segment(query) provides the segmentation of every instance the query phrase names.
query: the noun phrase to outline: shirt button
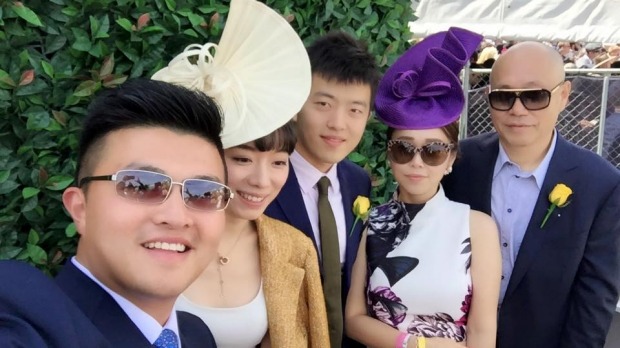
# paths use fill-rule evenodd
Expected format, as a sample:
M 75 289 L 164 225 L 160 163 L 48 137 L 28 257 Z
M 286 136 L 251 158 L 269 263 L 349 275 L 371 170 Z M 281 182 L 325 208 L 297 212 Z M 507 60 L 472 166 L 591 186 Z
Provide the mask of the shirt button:
M 508 245 L 509 244 L 504 242 L 502 245 L 503 247 L 507 247 Z
M 505 277 L 504 276 L 503 274 L 501 277 L 501 278 L 503 281 Z
M 508 213 L 511 213 L 512 211 L 511 207 L 510 209 L 509 207 L 507 210 Z

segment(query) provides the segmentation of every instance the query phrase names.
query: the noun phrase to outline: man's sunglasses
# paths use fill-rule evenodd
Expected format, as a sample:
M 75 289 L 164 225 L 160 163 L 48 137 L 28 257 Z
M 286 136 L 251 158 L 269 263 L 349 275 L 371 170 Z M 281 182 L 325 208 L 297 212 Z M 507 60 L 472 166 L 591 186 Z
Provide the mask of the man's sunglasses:
M 533 111 L 545 109 L 549 106 L 552 93 L 556 91 L 559 87 L 563 85 L 565 81 L 563 81 L 550 90 L 541 88 L 529 89 L 492 89 L 488 95 L 488 101 L 491 108 L 500 111 L 509 111 L 514 105 L 518 97 L 522 104 L 527 110 Z
M 124 198 L 141 203 L 152 204 L 162 204 L 169 196 L 171 191 L 172 185 L 181 185 L 181 194 L 185 205 L 189 208 L 205 211 L 217 211 L 225 209 L 234 195 L 230 188 L 220 183 L 214 181 L 202 179 L 186 179 L 181 182 L 174 182 L 170 176 L 156 172 L 141 170 L 121 170 L 112 175 L 98 176 L 91 176 L 82 178 L 79 183 L 80 188 L 92 181 L 114 181 L 117 194 Z
M 433 142 L 420 147 L 416 147 L 407 141 L 401 140 L 391 140 L 387 142 L 388 153 L 387 151 L 388 159 L 391 161 L 398 164 L 405 164 L 410 162 L 414 157 L 416 153 L 420 153 L 421 159 L 426 165 L 433 166 L 437 166 L 445 162 L 448 157 L 451 150 L 454 149 L 455 145 L 439 142 Z

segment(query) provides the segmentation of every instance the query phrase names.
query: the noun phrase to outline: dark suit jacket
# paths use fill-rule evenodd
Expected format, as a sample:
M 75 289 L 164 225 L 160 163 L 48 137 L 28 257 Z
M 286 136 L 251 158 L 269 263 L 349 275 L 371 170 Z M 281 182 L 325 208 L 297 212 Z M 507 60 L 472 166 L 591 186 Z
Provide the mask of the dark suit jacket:
M 68 261 L 56 278 L 56 282 L 60 287 L 75 303 L 115 348 L 137 348 L 141 347 L 152 348 L 151 344 L 112 297 L 96 283 L 78 269 L 72 262 Z M 191 314 L 184 312 L 177 312 L 180 338 L 183 347 L 217 347 L 210 331 L 201 319 Z
M 556 146 L 535 207 L 520 248 L 499 314 L 497 346 L 503 348 L 544 347 L 572 348 L 603 347 L 617 302 L 620 282 L 620 172 L 594 153 L 573 145 L 558 135 Z M 498 134 L 489 133 L 460 142 L 462 157 L 455 164 L 453 173 L 444 179 L 444 187 L 449 199 L 469 204 L 474 209 L 491 214 L 491 186 L 494 167 L 499 149 Z M 564 183 L 574 191 L 568 206 L 555 210 L 543 228 L 539 228 L 549 206 L 548 195 L 557 183 Z
M 11 261 L 0 261 L 0 347 L 7 348 L 15 348 L 19 347 L 28 348 L 80 348 L 84 347 L 103 348 L 108 348 L 112 347 L 91 322 L 83 314 L 80 310 L 58 287 L 52 279 L 33 267 L 23 262 Z
M 368 175 L 362 168 L 350 161 L 345 159 L 337 164 L 338 177 L 340 185 L 345 216 L 347 237 L 346 252 L 342 281 L 343 310 L 346 305 L 346 298 L 350 285 L 352 268 L 357 254 L 363 228 L 363 222 L 356 223 L 355 229 L 351 232 L 355 218 L 352 208 L 354 200 L 359 196 L 370 197 L 370 179 Z M 313 241 L 316 250 L 317 247 L 309 218 L 305 209 L 302 195 L 294 169 L 290 166 L 289 176 L 278 196 L 268 207 L 264 214 L 287 223 L 302 231 Z M 345 341 L 342 346 L 352 346 Z

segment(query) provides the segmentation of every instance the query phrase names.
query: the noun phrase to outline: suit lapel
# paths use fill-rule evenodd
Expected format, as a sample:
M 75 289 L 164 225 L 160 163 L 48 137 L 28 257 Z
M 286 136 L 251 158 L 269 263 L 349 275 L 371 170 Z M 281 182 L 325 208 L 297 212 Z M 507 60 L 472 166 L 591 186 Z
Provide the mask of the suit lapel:
M 347 236 L 348 236 L 353 224 L 354 218 L 352 209 L 353 205 L 354 198 L 350 188 L 347 184 L 346 175 L 346 169 L 342 165 L 338 164 L 338 169 L 337 173 L 340 186 L 340 192 L 341 192 L 343 208 L 345 217 L 346 227 Z
M 279 205 L 285 216 L 288 223 L 294 226 L 308 236 L 313 242 L 316 250 L 317 246 L 311 224 L 306 211 L 304 202 L 296 175 L 293 166 L 289 163 L 289 174 L 285 183 L 276 199 L 277 204 Z
M 537 255 L 546 238 L 550 234 L 548 229 L 552 227 L 552 220 L 548 220 L 543 230 L 540 226 L 546 214 L 550 203 L 548 199 L 549 194 L 556 184 L 561 183 L 566 183 L 569 174 L 567 172 L 576 167 L 577 163 L 567 163 L 572 161 L 565 161 L 572 156 L 570 149 L 570 144 L 558 134 L 555 150 L 550 162 L 547 172 L 528 226 L 521 245 L 518 254 L 508 286 L 505 296 L 505 299 L 509 297 L 526 273 Z
M 113 347 L 151 347 L 150 343 L 138 328 L 131 320 L 114 299 L 97 284 L 80 271 L 71 261 L 68 261 L 56 278 L 56 282 L 61 288 L 80 308 L 83 312 L 109 341 Z
M 343 293 L 343 298 L 346 298 L 346 293 L 350 285 L 350 279 L 353 265 L 357 255 L 359 243 L 361 236 L 361 232 L 364 225 L 362 221 L 358 221 L 353 232 L 352 230 L 355 219 L 352 208 L 355 198 L 357 198 L 352 186 L 352 179 L 347 180 L 348 175 L 347 168 L 341 163 L 338 164 L 338 179 L 340 183 L 340 188 L 346 225 L 346 239 L 345 252 L 344 275 L 342 290 L 346 292 Z
M 472 209 L 479 210 L 491 215 L 491 204 L 492 184 L 494 168 L 499 151 L 499 140 L 497 134 L 493 133 L 486 137 L 482 138 L 478 145 L 479 154 L 471 162 L 471 167 L 467 169 L 472 173 L 472 182 L 477 182 L 481 185 L 470 185 L 471 193 L 467 196 L 471 197 L 471 205 Z

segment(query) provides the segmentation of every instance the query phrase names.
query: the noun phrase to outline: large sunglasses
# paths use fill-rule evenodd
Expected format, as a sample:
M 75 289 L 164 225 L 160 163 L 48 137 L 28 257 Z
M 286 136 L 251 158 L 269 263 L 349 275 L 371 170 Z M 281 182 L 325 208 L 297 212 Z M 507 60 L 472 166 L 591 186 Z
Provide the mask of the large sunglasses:
M 416 147 L 407 141 L 401 140 L 390 140 L 387 144 L 388 151 L 387 154 L 390 161 L 400 164 L 405 164 L 410 162 L 414 157 L 416 153 L 420 153 L 421 158 L 424 163 L 430 166 L 437 166 L 445 162 L 448 157 L 451 150 L 454 149 L 455 145 L 439 142 L 433 142 L 420 147 Z
M 549 106 L 552 93 L 556 91 L 559 87 L 563 85 L 565 81 L 563 81 L 550 90 L 541 88 L 529 89 L 492 89 L 488 95 L 488 101 L 491 108 L 500 111 L 509 111 L 513 106 L 518 98 L 527 110 L 533 111 L 545 109 Z
M 170 176 L 155 172 L 143 170 L 121 170 L 112 175 L 96 176 L 91 176 L 82 178 L 79 183 L 80 188 L 92 181 L 114 181 L 117 194 L 124 198 L 141 203 L 152 204 L 162 204 L 170 195 L 172 185 L 181 185 L 181 193 L 184 203 L 188 208 L 205 211 L 217 211 L 225 209 L 230 201 L 234 196 L 230 188 L 220 183 L 214 181 L 202 179 L 186 179 L 181 182 L 174 182 Z

